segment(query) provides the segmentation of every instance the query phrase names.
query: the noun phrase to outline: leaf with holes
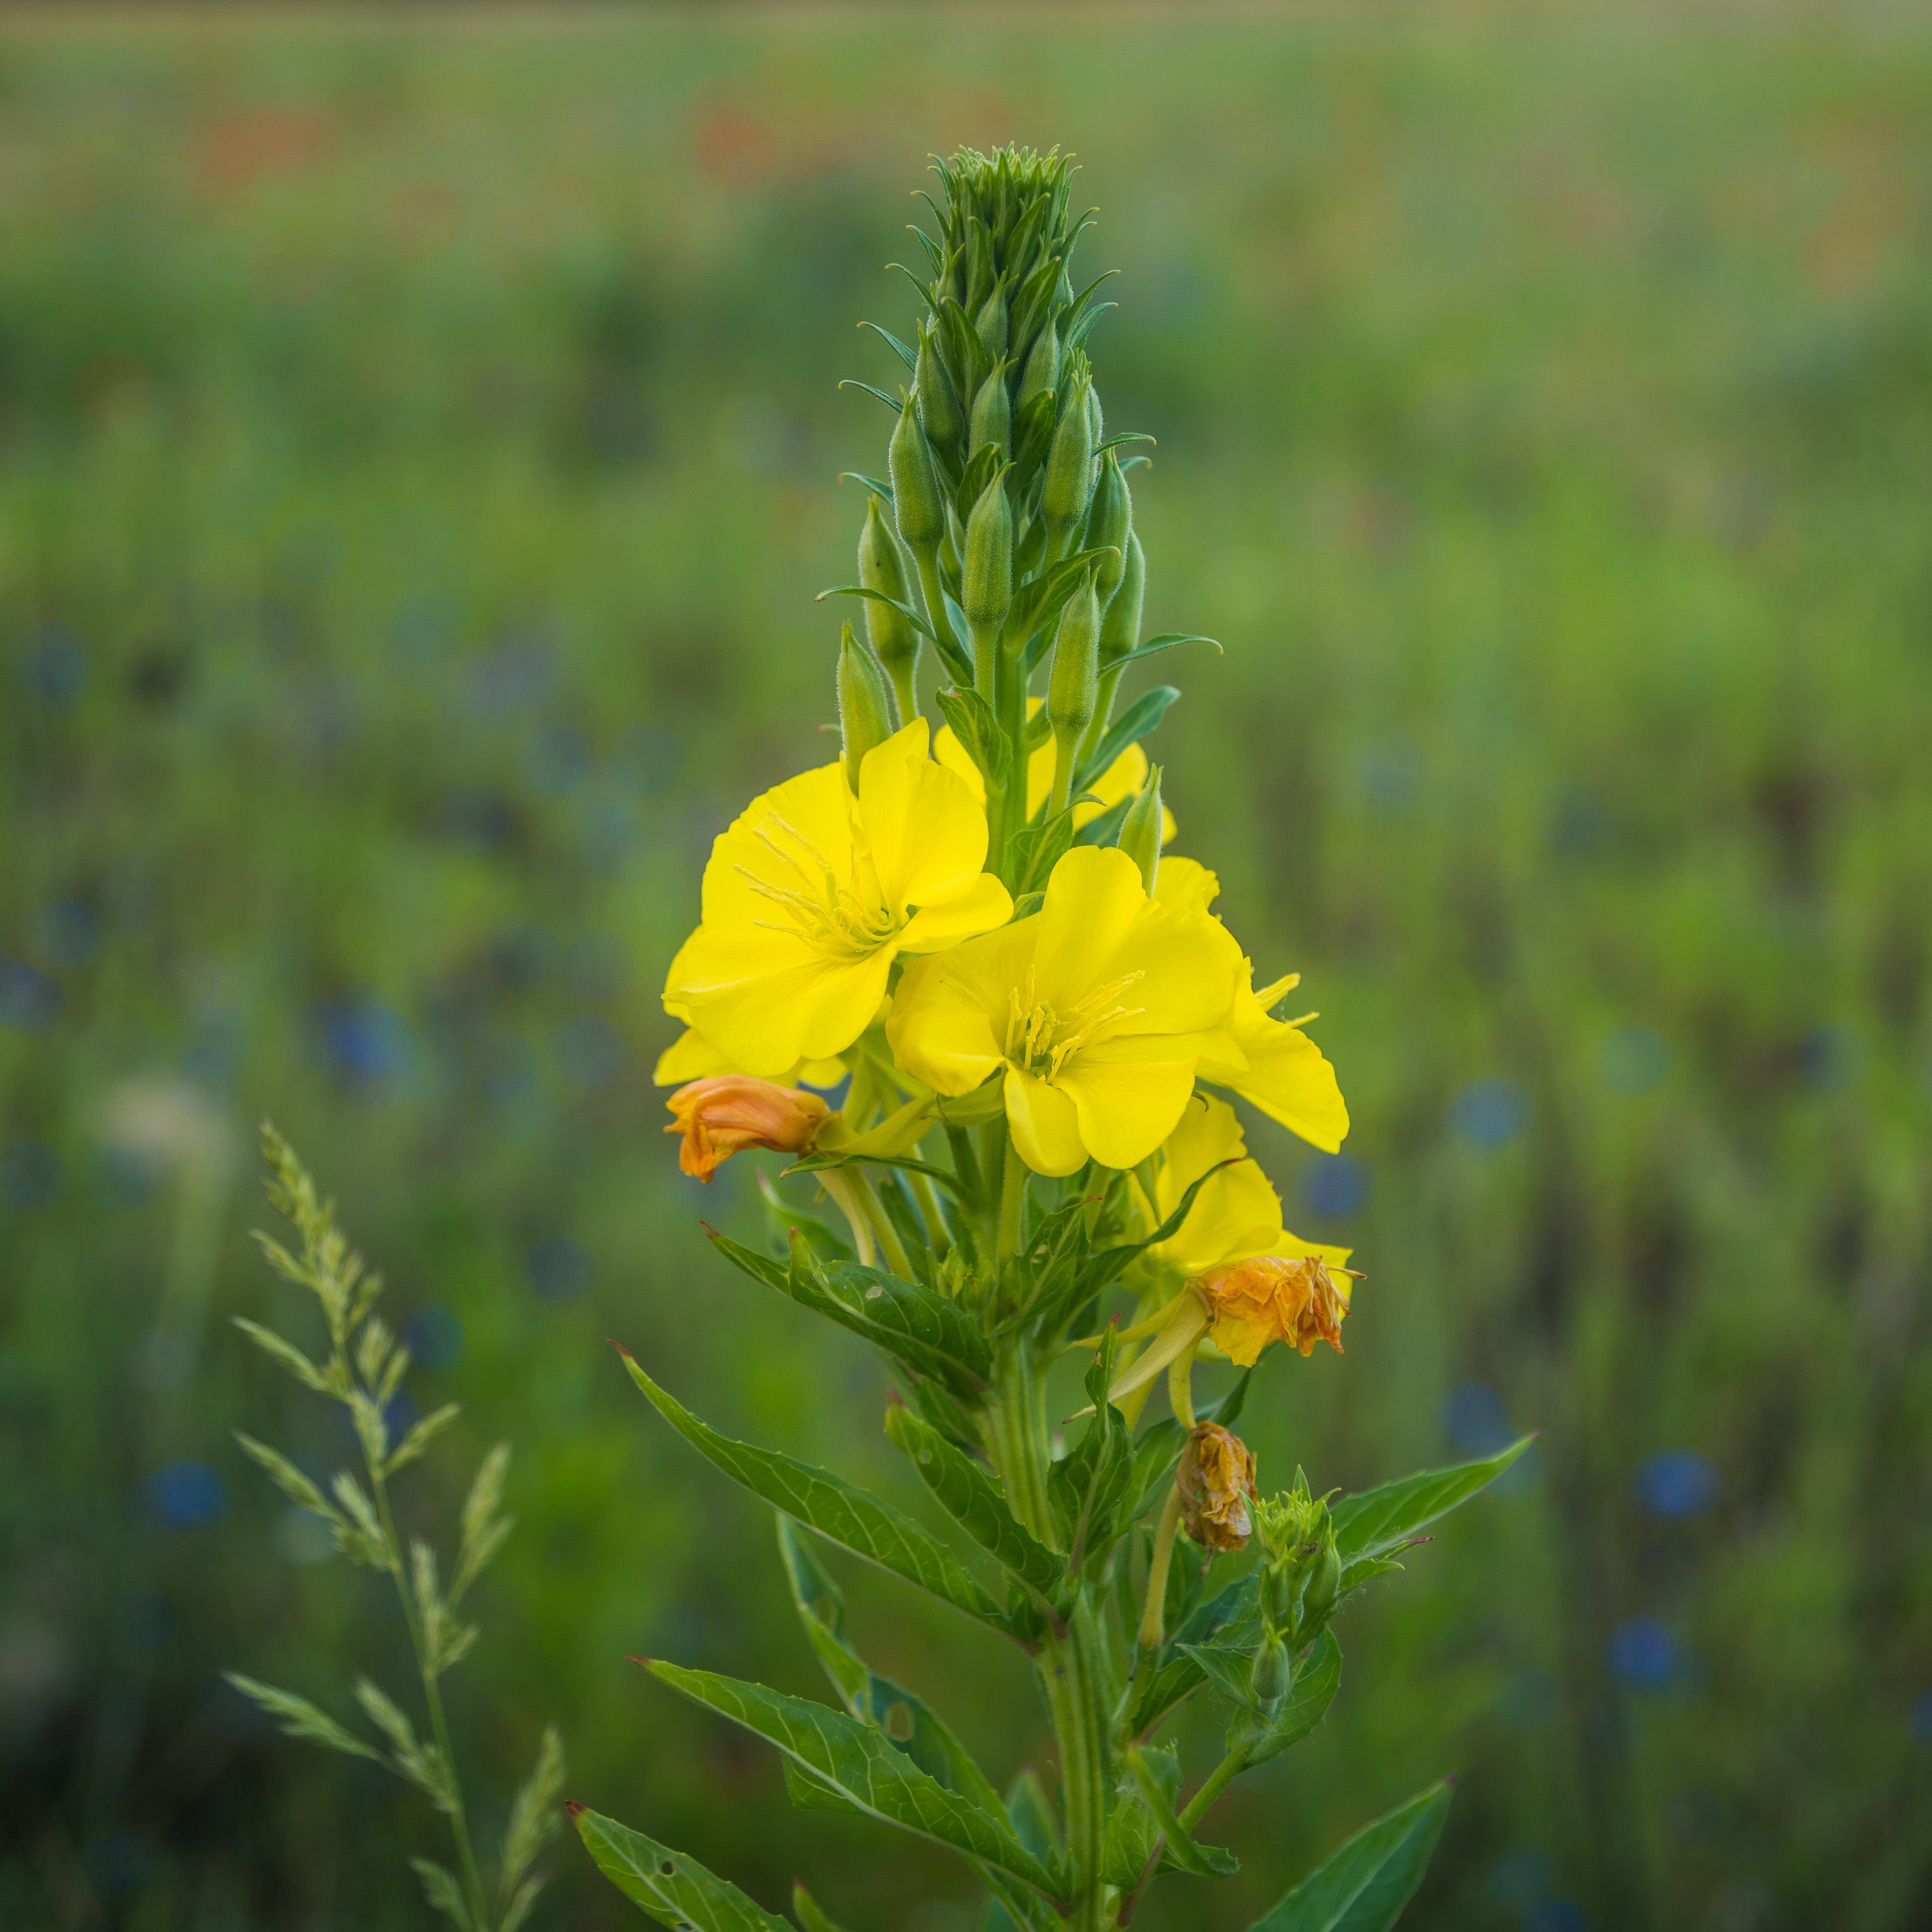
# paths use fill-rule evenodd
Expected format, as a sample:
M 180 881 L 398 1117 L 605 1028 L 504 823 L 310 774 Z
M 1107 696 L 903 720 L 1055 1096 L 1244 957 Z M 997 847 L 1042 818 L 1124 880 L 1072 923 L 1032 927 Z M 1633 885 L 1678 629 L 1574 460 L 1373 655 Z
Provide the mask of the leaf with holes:
M 838 1798 L 880 1820 L 940 1844 L 1007 1874 L 1050 1898 L 1057 1894 L 1055 1875 L 1016 1838 L 1010 1826 L 963 1794 L 949 1791 L 874 1730 L 845 1713 L 761 1686 L 653 1660 L 646 1666 L 667 1686 L 765 1738 Z
M 760 1907 L 736 1887 L 688 1857 L 615 1821 L 580 1806 L 571 1808 L 580 1835 L 596 1864 L 626 1896 L 662 1924 L 687 1932 L 794 1932 L 785 1921 Z

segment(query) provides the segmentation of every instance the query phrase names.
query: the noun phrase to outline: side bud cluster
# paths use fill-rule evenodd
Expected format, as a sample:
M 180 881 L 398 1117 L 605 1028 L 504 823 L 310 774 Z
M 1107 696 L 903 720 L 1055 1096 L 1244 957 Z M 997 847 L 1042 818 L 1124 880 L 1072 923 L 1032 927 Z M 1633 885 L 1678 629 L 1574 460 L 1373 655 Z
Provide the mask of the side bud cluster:
M 1265 1557 L 1260 1580 L 1264 1634 L 1255 1653 L 1253 1689 L 1257 1700 L 1270 1715 L 1292 1683 L 1292 1660 L 1322 1634 L 1339 1599 L 1342 1570 L 1339 1547 L 1327 1500 L 1311 1496 L 1305 1473 L 1298 1468 L 1293 1490 L 1255 1504 L 1256 1528 Z

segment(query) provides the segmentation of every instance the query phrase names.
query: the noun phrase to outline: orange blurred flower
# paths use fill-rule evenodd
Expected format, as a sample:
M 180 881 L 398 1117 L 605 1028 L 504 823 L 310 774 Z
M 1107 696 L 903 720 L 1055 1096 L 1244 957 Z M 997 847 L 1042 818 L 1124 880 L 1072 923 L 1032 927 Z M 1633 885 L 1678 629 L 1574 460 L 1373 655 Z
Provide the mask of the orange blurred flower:
M 1244 1547 L 1252 1528 L 1250 1502 L 1256 1494 L 1256 1460 L 1251 1450 L 1233 1432 L 1216 1423 L 1202 1423 L 1192 1429 L 1176 1474 L 1183 1525 L 1192 1540 L 1211 1551 L 1233 1553 Z
M 664 1131 L 684 1136 L 679 1162 L 683 1172 L 708 1182 L 717 1166 L 736 1151 L 752 1146 L 789 1153 L 808 1152 L 830 1112 L 824 1100 L 810 1092 L 746 1075 L 725 1075 L 694 1080 L 675 1090 L 666 1103 L 675 1118 Z
M 1325 1341 L 1340 1352 L 1340 1324 L 1348 1311 L 1350 1289 L 1336 1276 L 1354 1276 L 1353 1270 L 1332 1270 L 1320 1256 L 1311 1255 L 1295 1258 L 1262 1255 L 1220 1266 L 1193 1280 L 1190 1285 L 1204 1299 L 1210 1312 L 1211 1340 L 1237 1366 L 1250 1366 L 1268 1344 L 1277 1340 L 1288 1342 L 1306 1357 L 1317 1341 Z

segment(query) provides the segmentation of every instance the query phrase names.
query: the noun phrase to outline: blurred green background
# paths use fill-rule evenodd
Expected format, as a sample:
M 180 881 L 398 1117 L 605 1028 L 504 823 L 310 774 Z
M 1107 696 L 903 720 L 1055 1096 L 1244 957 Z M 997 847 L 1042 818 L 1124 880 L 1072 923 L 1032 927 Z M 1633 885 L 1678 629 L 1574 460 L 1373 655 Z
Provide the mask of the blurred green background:
M 1083 256 L 1123 306 L 1096 334 L 1110 422 L 1160 437 L 1136 478 L 1149 629 L 1207 630 L 1157 741 L 1184 849 L 1214 865 L 1264 976 L 1299 966 L 1357 1126 L 1342 1158 L 1253 1133 L 1303 1232 L 1349 1241 L 1367 1270 L 1346 1353 L 1266 1363 L 1250 1402 L 1264 1481 L 1358 1485 L 1544 1431 L 1538 1450 L 1346 1618 L 1342 1696 L 1316 1738 L 1237 1790 L 1238 1880 L 1171 1880 L 1145 1925 L 1237 1928 L 1343 1834 L 1444 1769 L 1462 1773 L 1433 1875 L 1407 1922 L 1608 1932 L 1932 1923 L 1932 34 L 1904 14 L 1478 7 L 1442 12 L 89 17 L 0 20 L 0 1916 L 9 1928 L 390 1928 L 428 1924 L 406 1852 L 438 1828 L 371 1768 L 280 1742 L 219 1684 L 224 1666 L 303 1690 L 345 1714 L 352 1668 L 399 1688 L 406 1652 L 382 1587 L 316 1545 L 233 1447 L 238 1426 L 322 1468 L 350 1446 L 226 1318 L 238 1311 L 309 1334 L 245 1232 L 262 1220 L 250 1124 L 265 1111 L 293 1136 L 379 1265 L 422 1359 L 407 1399 L 461 1401 L 458 1437 L 404 1480 L 425 1523 L 444 1523 L 483 1448 L 518 1444 L 510 1505 L 522 1519 L 454 1684 L 459 1743 L 500 1804 L 544 1722 L 566 1735 L 571 1790 L 736 1876 L 768 1905 L 809 1875 L 828 1906 L 859 1927 L 965 1932 L 964 1870 L 912 1840 L 786 1805 L 777 1765 L 620 1660 L 647 1650 L 820 1694 L 762 1512 L 710 1472 L 645 1410 L 602 1343 L 614 1334 L 726 1430 L 811 1456 L 921 1507 L 879 1432 L 884 1378 L 856 1345 L 717 1264 L 695 1222 L 758 1224 L 748 1160 L 708 1191 L 676 1178 L 650 1068 L 670 1033 L 656 996 L 712 835 L 756 788 L 829 755 L 832 608 L 863 502 L 841 469 L 882 467 L 886 413 L 843 376 L 893 379 L 862 316 L 905 332 L 911 293 L 884 262 L 926 156 L 1006 137 L 1076 149 L 1104 214 Z M 988 1639 L 863 1575 L 854 1618 L 880 1666 L 920 1687 L 1003 1774 L 1045 1743 L 1017 1660 Z M 538 1922 L 614 1928 L 633 1919 L 572 1846 Z

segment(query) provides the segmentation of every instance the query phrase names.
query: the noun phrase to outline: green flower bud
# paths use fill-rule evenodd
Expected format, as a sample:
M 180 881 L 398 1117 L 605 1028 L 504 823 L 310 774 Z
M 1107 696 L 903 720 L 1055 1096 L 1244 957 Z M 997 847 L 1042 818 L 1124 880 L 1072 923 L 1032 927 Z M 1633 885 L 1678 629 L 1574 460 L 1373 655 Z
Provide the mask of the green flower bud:
M 934 344 L 933 325 L 928 322 L 921 328 L 914 387 L 921 424 L 932 445 L 942 451 L 957 450 L 966 428 L 964 411 L 952 380 Z
M 1090 386 L 1088 393 L 1088 408 L 1093 443 L 1096 449 L 1104 440 L 1104 416 L 1096 386 Z
M 970 513 L 966 529 L 962 569 L 961 608 L 976 634 L 984 628 L 996 633 L 1011 606 L 1013 589 L 1013 519 L 1001 472 L 988 482 Z
M 970 449 L 974 453 L 989 442 L 995 446 L 1004 456 L 1012 454 L 1011 408 L 1006 380 L 1006 364 L 997 362 L 975 396 L 972 410 Z
M 889 466 L 894 494 L 896 519 L 901 537 L 916 550 L 938 544 L 946 532 L 944 503 L 931 448 L 920 420 L 920 411 L 909 399 L 902 404 L 889 448 Z
M 1064 608 L 1057 632 L 1047 703 L 1049 723 L 1060 746 L 1064 782 L 1070 782 L 1072 762 L 1076 743 L 1092 720 L 1097 695 L 1100 613 L 1094 590 L 1094 573 L 1089 570 L 1081 586 Z
M 1008 344 L 1008 310 L 1004 283 L 995 284 L 974 317 L 975 332 L 989 362 L 997 364 L 1005 355 Z
M 1312 1564 L 1303 1598 L 1302 1615 L 1298 1634 L 1304 1642 L 1319 1633 L 1332 1612 L 1338 1599 L 1342 1570 L 1341 1561 L 1331 1526 L 1321 1552 Z
M 1124 572 L 1113 601 L 1107 605 L 1100 638 L 1100 656 L 1103 664 L 1113 664 L 1138 646 L 1142 616 L 1145 574 L 1145 556 L 1137 534 L 1129 531 Z
M 1040 395 L 1058 390 L 1060 378 L 1060 350 L 1057 328 L 1050 320 L 1040 332 L 1028 357 L 1018 401 L 1022 410 Z
M 1251 1688 L 1256 1700 L 1266 1715 L 1274 1717 L 1291 1688 L 1293 1672 L 1292 1660 L 1288 1648 L 1280 1636 L 1271 1629 L 1265 1632 L 1254 1654 Z
M 859 790 L 860 769 L 866 754 L 892 734 L 894 728 L 890 699 L 884 674 L 868 649 L 858 641 L 849 622 L 844 626 L 837 671 L 836 687 L 846 776 L 854 794 Z
M 1101 460 L 1084 536 L 1087 548 L 1111 546 L 1120 554 L 1100 560 L 1096 589 L 1103 609 L 1108 608 L 1124 578 L 1126 547 L 1131 530 L 1132 512 L 1131 496 L 1120 468 L 1116 452 L 1109 449 Z
M 1133 859 L 1141 872 L 1145 889 L 1150 896 L 1155 890 L 1160 851 L 1162 816 L 1161 791 L 1162 767 L 1154 766 L 1124 819 L 1118 842 L 1120 848 Z
M 1094 444 L 1085 397 L 1090 380 L 1077 385 L 1056 426 L 1046 462 L 1041 501 L 1042 516 L 1050 533 L 1060 542 L 1085 519 L 1095 491 Z
M 922 638 L 903 613 L 874 599 L 867 599 L 864 606 L 866 628 L 872 652 L 892 682 L 901 719 L 908 722 L 916 712 L 916 675 Z M 910 608 L 915 605 L 906 559 L 882 510 L 879 496 L 868 496 L 866 516 L 859 544 L 857 561 L 860 584 Z

